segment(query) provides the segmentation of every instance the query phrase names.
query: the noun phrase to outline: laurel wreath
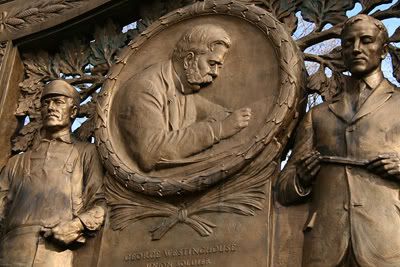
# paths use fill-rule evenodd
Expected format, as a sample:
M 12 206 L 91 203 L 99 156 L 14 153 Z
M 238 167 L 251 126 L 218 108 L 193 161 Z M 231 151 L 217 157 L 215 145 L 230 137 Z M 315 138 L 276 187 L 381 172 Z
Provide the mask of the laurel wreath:
M 217 226 L 200 215 L 211 212 L 222 212 L 253 216 L 264 207 L 268 188 L 267 184 L 277 171 L 277 167 L 282 150 L 282 144 L 286 143 L 297 121 L 297 109 L 303 82 L 303 62 L 293 41 L 282 25 L 269 13 L 262 9 L 232 1 L 223 1 L 209 0 L 184 7 L 168 14 L 152 24 L 122 52 L 115 66 L 111 69 L 98 99 L 95 135 L 99 153 L 109 174 L 106 184 L 107 201 L 111 208 L 111 226 L 116 230 L 120 230 L 137 221 L 152 217 L 165 218 L 151 230 L 152 240 L 158 240 L 177 224 L 182 223 L 190 226 L 202 236 L 209 236 Z M 281 88 L 270 117 L 252 141 L 221 157 L 208 169 L 188 175 L 182 175 L 181 179 L 174 179 L 151 177 L 130 168 L 120 159 L 110 140 L 108 127 L 109 113 L 113 94 L 118 88 L 118 77 L 123 70 L 130 56 L 138 52 L 145 41 L 172 24 L 188 19 L 207 14 L 223 14 L 238 17 L 258 27 L 271 41 L 278 55 L 281 72 Z M 206 192 L 192 201 L 183 201 L 178 205 L 169 203 L 162 198 L 164 196 L 177 195 L 200 191 L 207 188 Z M 221 180 L 225 180 L 222 185 L 209 188 Z
M 0 33 L 6 29 L 19 30 L 25 28 L 31 24 L 38 23 L 45 21 L 46 19 L 55 15 L 60 15 L 64 10 L 72 8 L 84 0 L 48 0 L 44 1 L 34 1 L 35 3 L 27 7 L 22 10 L 17 10 L 9 13 L 4 10 L 0 15 Z
M 199 191 L 209 187 L 209 186 L 234 175 L 244 168 L 271 144 L 271 140 L 276 136 L 281 143 L 287 134 L 286 128 L 293 125 L 302 82 L 302 76 L 303 62 L 294 43 L 282 24 L 268 12 L 255 6 L 241 4 L 234 1 L 221 1 L 211 0 L 198 3 L 176 10 L 162 17 L 151 25 L 135 39 L 122 51 L 117 62 L 111 69 L 98 98 L 97 113 L 95 135 L 99 152 L 106 168 L 109 173 L 129 190 L 140 192 L 150 195 L 161 196 L 181 194 Z M 112 96 L 118 89 L 118 79 L 130 56 L 136 53 L 147 40 L 172 24 L 198 16 L 209 14 L 222 14 L 234 16 L 245 20 L 257 26 L 271 41 L 279 56 L 279 64 L 281 71 L 281 89 L 269 119 L 254 138 L 250 142 L 231 151 L 222 157 L 214 160 L 207 169 L 187 174 L 187 172 L 175 175 L 180 179 L 152 177 L 137 170 L 133 170 L 120 158 L 111 141 L 108 125 Z

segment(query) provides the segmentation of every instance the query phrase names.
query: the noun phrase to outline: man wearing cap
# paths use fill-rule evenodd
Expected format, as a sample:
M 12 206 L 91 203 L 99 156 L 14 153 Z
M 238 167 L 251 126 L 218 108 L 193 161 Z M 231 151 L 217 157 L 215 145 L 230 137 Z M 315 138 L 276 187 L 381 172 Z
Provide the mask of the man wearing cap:
M 292 156 L 279 178 L 278 187 L 279 202 L 286 205 L 310 201 L 310 209 L 309 216 L 304 228 L 303 267 L 376 267 L 400 267 L 400 261 L 400 109 L 400 90 L 383 77 L 381 62 L 388 53 L 388 33 L 383 23 L 367 15 L 358 15 L 345 22 L 341 35 L 343 59 L 351 75 L 345 79 L 343 92 L 331 101 L 323 103 L 311 109 L 306 115 L 298 130 Z
M 103 223 L 105 214 L 104 201 L 102 193 L 102 181 L 103 171 L 94 144 L 78 142 L 71 136 L 71 125 L 77 114 L 80 101 L 79 93 L 70 85 L 62 80 L 55 80 L 45 86 L 41 99 L 41 111 L 43 126 L 31 149 L 24 153 L 13 156 L 8 162 L 0 174 L 0 209 L 2 237 L 0 245 L 0 266 L 72 266 L 73 256 L 71 248 L 84 243 L 86 234 L 99 229 Z

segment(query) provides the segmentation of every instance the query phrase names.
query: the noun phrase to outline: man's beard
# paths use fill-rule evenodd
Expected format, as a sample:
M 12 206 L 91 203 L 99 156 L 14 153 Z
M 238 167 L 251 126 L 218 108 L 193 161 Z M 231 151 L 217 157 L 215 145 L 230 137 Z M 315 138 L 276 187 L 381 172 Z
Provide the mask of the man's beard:
M 186 76 L 188 83 L 192 86 L 197 89 L 204 87 L 208 85 L 213 82 L 213 78 L 211 75 L 207 74 L 204 76 L 201 75 L 198 66 L 198 58 L 196 57 L 191 65 L 185 71 Z

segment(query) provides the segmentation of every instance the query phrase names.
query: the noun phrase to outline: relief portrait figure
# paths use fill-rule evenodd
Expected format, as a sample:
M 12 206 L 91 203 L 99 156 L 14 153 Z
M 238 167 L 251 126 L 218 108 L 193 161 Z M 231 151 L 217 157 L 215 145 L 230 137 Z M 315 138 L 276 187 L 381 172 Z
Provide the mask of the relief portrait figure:
M 186 158 L 207 149 L 222 140 L 233 136 L 247 126 L 251 117 L 251 109 L 246 107 L 231 111 L 199 95 L 198 92 L 209 86 L 218 76 L 223 69 L 225 59 L 229 54 L 229 50 L 232 45 L 230 36 L 223 28 L 210 24 L 197 25 L 185 32 L 176 44 L 169 60 L 151 65 L 128 80 L 125 85 L 126 94 L 124 103 L 119 115 L 122 134 L 128 138 L 126 143 L 141 169 L 146 172 L 165 166 L 173 166 L 182 162 Z
M 41 113 L 43 126 L 31 149 L 26 152 L 13 156 L 2 170 L 0 176 L 0 211 L 1 225 L 0 266 L 73 266 L 73 254 L 72 247 L 78 247 L 85 244 L 87 234 L 91 234 L 102 226 L 105 214 L 105 202 L 102 190 L 103 169 L 98 157 L 94 144 L 79 142 L 71 135 L 71 125 L 78 112 L 80 97 L 78 92 L 73 87 L 63 80 L 55 80 L 46 85 L 41 97 Z
M 381 22 L 367 15 L 358 15 L 346 21 L 341 34 L 342 54 L 346 67 L 352 76 L 346 76 L 341 93 L 329 102 L 325 102 L 311 109 L 305 116 L 297 132 L 294 149 L 291 158 L 280 175 L 278 183 L 278 198 L 281 203 L 287 205 L 310 201 L 310 210 L 308 219 L 304 228 L 304 239 L 302 267 L 325 267 L 329 266 L 390 267 L 400 266 L 400 201 L 399 197 L 400 181 L 400 91 L 384 77 L 381 68 L 381 61 L 386 57 L 388 50 L 388 33 Z

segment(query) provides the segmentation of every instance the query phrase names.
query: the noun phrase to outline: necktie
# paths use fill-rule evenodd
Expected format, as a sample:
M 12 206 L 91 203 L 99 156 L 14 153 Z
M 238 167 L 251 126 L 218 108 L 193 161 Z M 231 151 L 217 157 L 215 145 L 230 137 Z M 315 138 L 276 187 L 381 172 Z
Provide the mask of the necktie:
M 366 100 L 370 94 L 370 92 L 369 88 L 368 88 L 366 83 L 362 80 L 360 80 L 359 85 L 359 96 L 357 104 L 357 110 L 359 110 L 362 105 Z

